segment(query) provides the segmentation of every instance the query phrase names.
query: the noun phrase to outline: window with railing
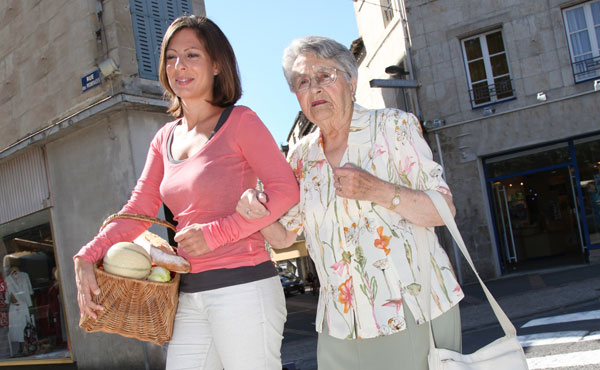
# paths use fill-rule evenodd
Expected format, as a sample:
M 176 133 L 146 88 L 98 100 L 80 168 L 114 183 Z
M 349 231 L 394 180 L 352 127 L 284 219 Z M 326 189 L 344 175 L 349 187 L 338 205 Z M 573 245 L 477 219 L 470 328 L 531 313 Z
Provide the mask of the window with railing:
M 563 14 L 569 47 L 574 78 L 575 82 L 579 82 L 600 77 L 600 1 L 589 1 L 563 10 Z
M 470 100 L 473 108 L 482 106 L 501 101 L 511 99 L 515 97 L 509 66 L 501 30 L 495 30 L 486 33 L 464 39 L 462 41 L 463 54 L 469 87 Z

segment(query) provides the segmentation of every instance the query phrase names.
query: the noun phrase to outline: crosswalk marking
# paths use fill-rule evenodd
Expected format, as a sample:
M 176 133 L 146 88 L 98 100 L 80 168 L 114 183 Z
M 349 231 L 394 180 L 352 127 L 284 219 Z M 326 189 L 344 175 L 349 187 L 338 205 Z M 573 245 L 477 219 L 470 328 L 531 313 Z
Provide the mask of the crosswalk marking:
M 519 341 L 523 347 L 530 347 L 546 345 L 560 344 L 577 342 L 599 340 L 600 338 L 600 332 L 591 332 L 584 330 L 580 331 L 571 331 L 551 332 L 532 334 L 518 336 Z
M 595 320 L 600 319 L 600 310 L 596 310 L 592 311 L 582 312 L 577 313 L 567 314 L 548 317 L 536 319 L 530 321 L 521 326 L 521 328 L 543 325 L 562 323 L 577 321 L 590 320 Z
M 597 364 L 600 358 L 600 350 L 588 351 L 576 352 L 532 358 L 527 359 L 527 363 L 530 370 L 541 369 L 550 369 L 564 367 L 569 367 L 590 365 Z
M 580 341 L 589 331 L 565 331 L 563 332 L 551 332 L 534 334 L 524 335 L 517 336 L 519 341 L 523 347 L 529 347 L 556 344 L 575 342 Z

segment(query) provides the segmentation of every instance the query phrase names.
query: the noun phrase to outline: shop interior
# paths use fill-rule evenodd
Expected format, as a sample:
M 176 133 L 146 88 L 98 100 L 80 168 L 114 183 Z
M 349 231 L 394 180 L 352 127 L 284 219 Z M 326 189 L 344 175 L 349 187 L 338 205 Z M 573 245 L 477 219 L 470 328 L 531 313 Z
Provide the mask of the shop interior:
M 5 362 L 65 359 L 70 357 L 58 271 L 55 257 L 49 212 L 46 210 L 0 225 L 0 258 L 2 262 L 0 276 L 0 367 Z
M 506 272 L 518 270 L 542 268 L 568 264 L 584 263 L 584 252 L 578 211 L 575 200 L 575 191 L 570 175 L 568 166 L 534 174 L 511 177 L 493 183 L 495 215 L 500 242 L 502 246 L 501 254 Z

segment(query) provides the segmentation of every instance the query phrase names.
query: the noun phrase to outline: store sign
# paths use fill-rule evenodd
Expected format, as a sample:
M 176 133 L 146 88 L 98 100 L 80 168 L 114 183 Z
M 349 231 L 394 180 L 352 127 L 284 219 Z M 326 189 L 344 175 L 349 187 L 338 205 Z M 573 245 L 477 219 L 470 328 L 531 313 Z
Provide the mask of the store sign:
M 81 78 L 82 92 L 84 92 L 92 88 L 101 84 L 100 71 L 97 69 L 93 71 L 92 72 L 85 75 Z

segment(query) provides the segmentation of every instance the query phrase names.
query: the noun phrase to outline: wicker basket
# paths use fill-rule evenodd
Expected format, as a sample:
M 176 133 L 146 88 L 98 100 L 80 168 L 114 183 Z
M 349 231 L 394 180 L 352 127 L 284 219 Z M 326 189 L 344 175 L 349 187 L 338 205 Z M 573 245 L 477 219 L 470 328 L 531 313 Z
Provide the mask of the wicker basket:
M 97 296 L 93 296 L 93 300 L 104 307 L 104 311 L 98 311 L 96 319 L 83 314 L 78 325 L 87 332 L 102 332 L 118 334 L 122 336 L 150 342 L 161 345 L 169 341 L 172 335 L 173 323 L 178 303 L 178 290 L 180 279 L 180 274 L 176 274 L 172 280 L 166 283 L 122 277 L 110 274 L 96 267 L 95 274 L 101 293 Z M 159 224 L 175 230 L 174 226 L 165 221 L 146 216 L 122 213 L 109 216 L 104 222 L 101 229 L 105 227 L 108 223 L 118 218 L 129 218 Z

